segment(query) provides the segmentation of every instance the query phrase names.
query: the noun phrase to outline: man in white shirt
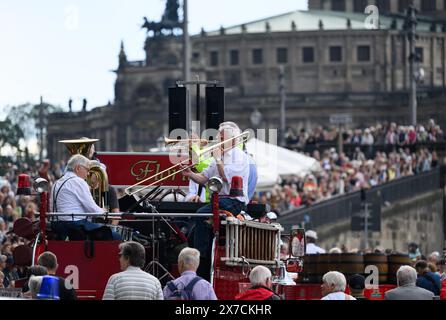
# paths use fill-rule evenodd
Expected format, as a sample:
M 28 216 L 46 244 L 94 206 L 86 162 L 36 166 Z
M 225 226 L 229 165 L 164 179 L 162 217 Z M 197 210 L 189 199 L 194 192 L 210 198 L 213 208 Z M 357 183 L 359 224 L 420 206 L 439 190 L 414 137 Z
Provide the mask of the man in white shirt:
M 315 243 L 318 238 L 316 232 L 312 230 L 308 230 L 305 235 L 306 237 L 307 246 L 306 247 L 306 254 L 321 254 L 325 253 L 325 250 L 317 246 Z
M 346 287 L 346 280 L 345 276 L 341 273 L 336 271 L 332 271 L 325 274 L 322 279 L 323 283 L 321 287 L 321 290 L 323 298 L 320 300 L 357 300 L 353 297 L 345 293 Z
M 62 213 L 76 214 L 83 213 L 105 213 L 104 209 L 100 208 L 95 202 L 90 192 L 90 189 L 86 181 L 90 167 L 90 159 L 78 154 L 71 157 L 67 163 L 66 172 L 63 177 L 54 184 L 51 195 L 51 212 Z M 53 230 L 57 232 L 62 240 L 65 240 L 69 232 L 74 229 L 79 230 L 83 229 L 88 232 L 103 226 L 103 225 L 88 221 L 86 216 L 77 215 L 73 216 L 58 217 L 58 221 L 52 223 Z M 118 233 L 113 233 L 113 239 L 120 240 L 121 238 Z
M 119 261 L 122 272 L 112 275 L 109 279 L 104 292 L 103 300 L 162 300 L 164 299 L 161 285 L 159 280 L 150 274 L 141 269 L 145 263 L 145 249 L 141 244 L 134 242 L 126 242 L 119 245 Z
M 223 150 L 218 149 L 214 151 L 213 155 L 214 159 L 208 167 L 201 173 L 193 173 L 190 169 L 184 170 L 182 174 L 199 184 L 206 185 L 209 179 L 215 176 L 220 177 L 223 183 L 220 193 L 219 204 L 219 208 L 231 212 L 235 217 L 243 210 L 249 202 L 248 195 L 249 165 L 248 155 L 235 145 L 241 142 L 234 142 L 231 150 L 226 144 Z M 195 222 L 194 247 L 199 250 L 202 258 L 210 258 L 210 225 L 202 218 L 197 218 Z M 234 137 L 240 135 L 241 131 L 235 123 L 231 122 L 226 122 L 221 124 L 219 129 L 220 135 L 220 141 L 224 141 Z M 234 176 L 240 176 L 243 180 L 243 196 L 230 197 L 231 181 Z M 199 209 L 197 213 L 212 213 L 212 205 L 209 204 Z

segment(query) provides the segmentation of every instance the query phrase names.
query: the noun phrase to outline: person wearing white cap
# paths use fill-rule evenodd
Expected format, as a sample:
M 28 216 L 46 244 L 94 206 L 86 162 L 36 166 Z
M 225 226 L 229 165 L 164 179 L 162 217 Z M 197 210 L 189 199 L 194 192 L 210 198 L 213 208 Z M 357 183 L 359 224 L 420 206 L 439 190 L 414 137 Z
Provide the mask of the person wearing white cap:
M 317 234 L 316 232 L 312 230 L 308 230 L 305 234 L 306 238 L 306 244 L 307 242 L 306 249 L 306 254 L 316 254 L 321 253 L 321 254 L 325 253 L 325 250 L 319 247 L 315 244 L 317 239 L 318 239 Z

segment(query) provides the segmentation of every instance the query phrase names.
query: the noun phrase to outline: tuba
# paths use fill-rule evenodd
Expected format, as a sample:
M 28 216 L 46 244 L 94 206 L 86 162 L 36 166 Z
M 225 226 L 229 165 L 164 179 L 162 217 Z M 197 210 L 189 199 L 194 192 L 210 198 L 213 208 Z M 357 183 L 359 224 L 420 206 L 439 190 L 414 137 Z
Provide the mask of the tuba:
M 94 200 L 98 206 L 102 208 L 109 209 L 108 198 L 109 187 L 108 176 L 106 172 L 98 161 L 91 160 L 91 164 L 87 179 L 87 182 Z M 88 158 L 89 158 L 90 149 L 95 142 L 100 141 L 97 139 L 93 139 L 81 138 L 83 139 L 71 140 L 64 140 L 58 141 L 64 144 L 67 148 L 71 156 L 76 154 L 80 154 Z

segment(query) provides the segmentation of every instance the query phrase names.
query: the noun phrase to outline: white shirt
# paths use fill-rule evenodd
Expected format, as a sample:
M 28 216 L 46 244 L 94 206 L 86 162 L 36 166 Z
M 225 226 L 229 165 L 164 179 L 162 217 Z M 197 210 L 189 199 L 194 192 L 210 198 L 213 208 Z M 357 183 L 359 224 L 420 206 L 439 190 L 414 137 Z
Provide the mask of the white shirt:
M 184 201 L 186 202 L 190 201 L 191 198 L 198 195 L 199 188 L 199 184 L 198 184 L 191 179 L 190 178 L 189 185 L 189 192 L 186 196 Z M 206 188 L 207 187 L 203 186 L 200 198 L 203 204 L 204 203 L 206 202 Z
M 90 192 L 90 189 L 86 181 L 79 177 L 74 173 L 70 171 L 67 171 L 64 176 L 55 183 L 51 195 L 51 207 L 53 212 L 64 213 L 104 213 L 104 210 L 96 204 Z M 59 220 L 64 221 L 76 221 L 86 219 L 86 216 L 77 216 L 75 217 L 59 217 Z M 54 198 L 57 194 L 56 203 L 56 207 L 53 207 L 54 202 Z M 66 180 L 67 182 L 63 184 Z
M 112 275 L 109 279 L 104 292 L 103 300 L 162 300 L 164 299 L 161 285 L 158 279 L 137 267 L 129 266 L 125 271 Z
M 350 295 L 346 294 L 343 292 L 333 292 L 335 293 L 331 293 L 322 298 L 321 300 L 358 300 Z
M 321 254 L 325 253 L 325 250 L 317 246 L 313 243 L 308 243 L 306 247 L 306 254 L 316 254 L 321 253 Z
M 235 176 L 240 176 L 243 180 L 243 197 L 236 197 L 236 199 L 246 204 L 249 204 L 248 191 L 249 167 L 249 159 L 247 154 L 238 148 L 237 147 L 232 149 L 225 153 L 223 159 L 224 171 L 227 182 L 223 181 L 223 186 L 220 195 L 225 196 L 229 196 L 230 192 L 232 178 Z M 202 173 L 205 177 L 209 179 L 215 176 L 220 176 L 215 160 L 213 160 L 209 166 Z

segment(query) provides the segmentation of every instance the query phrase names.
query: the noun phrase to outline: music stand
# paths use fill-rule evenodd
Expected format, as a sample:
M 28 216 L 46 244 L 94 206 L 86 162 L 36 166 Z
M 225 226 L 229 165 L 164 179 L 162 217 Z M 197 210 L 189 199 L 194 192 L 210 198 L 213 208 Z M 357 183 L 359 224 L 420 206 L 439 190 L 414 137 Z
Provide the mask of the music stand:
M 152 260 L 143 270 L 150 273 L 161 281 L 164 277 L 169 276 L 173 281 L 175 278 L 159 261 L 159 242 L 161 238 L 160 236 L 160 232 L 159 228 L 157 233 L 155 233 L 155 219 L 153 216 L 152 221 Z M 156 207 L 150 204 L 146 204 L 147 207 L 151 208 L 152 213 L 159 213 L 156 208 Z M 159 267 L 164 272 L 162 276 L 158 276 Z M 162 217 L 161 217 L 166 224 L 173 229 L 171 225 Z M 156 235 L 158 234 L 158 238 Z

